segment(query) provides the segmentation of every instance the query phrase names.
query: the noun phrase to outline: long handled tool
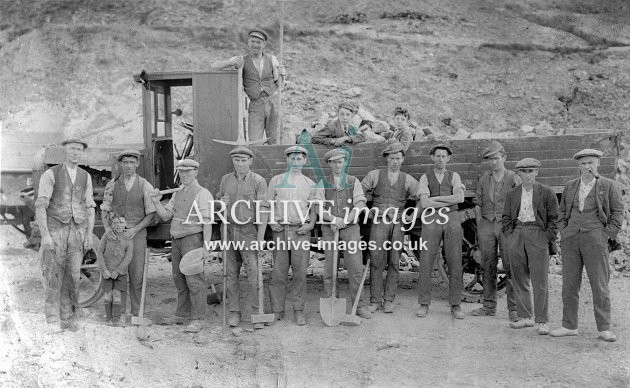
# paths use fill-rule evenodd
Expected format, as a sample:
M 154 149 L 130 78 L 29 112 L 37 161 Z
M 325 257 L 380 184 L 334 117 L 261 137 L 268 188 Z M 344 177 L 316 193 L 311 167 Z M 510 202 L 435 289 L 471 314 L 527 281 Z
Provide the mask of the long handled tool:
M 360 300 L 364 285 L 365 280 L 369 269 L 370 263 L 369 257 L 365 266 L 360 284 L 352 307 L 351 314 L 346 316 L 342 319 L 341 324 L 351 326 L 358 326 L 361 322 L 361 318 L 356 315 L 356 311 Z
M 227 253 L 225 246 L 222 253 L 223 269 L 223 284 L 222 307 L 223 312 L 222 329 L 224 333 L 226 331 L 227 307 L 226 293 L 227 281 L 227 263 L 226 265 Z M 222 223 L 222 234 L 226 245 L 228 240 L 227 233 L 227 222 Z
M 333 250 L 332 286 L 331 298 L 320 298 L 320 313 L 324 323 L 328 326 L 337 326 L 346 315 L 346 303 L 345 299 L 336 298 L 337 277 L 338 267 L 337 269 L 338 255 L 338 249 Z M 334 234 L 335 248 L 338 248 L 339 231 L 335 230 Z
M 262 266 L 263 262 L 262 257 L 259 256 L 258 261 L 258 300 L 259 304 L 258 309 L 258 314 L 252 314 L 251 318 L 252 324 L 261 323 L 270 323 L 274 322 L 274 314 L 264 314 L 264 295 L 263 272 Z
M 150 319 L 143 317 L 144 313 L 146 294 L 146 286 L 150 253 L 150 249 L 146 248 L 145 251 L 145 255 L 143 275 L 141 296 L 140 307 L 138 316 L 132 316 L 131 323 L 138 326 L 149 326 L 151 323 Z

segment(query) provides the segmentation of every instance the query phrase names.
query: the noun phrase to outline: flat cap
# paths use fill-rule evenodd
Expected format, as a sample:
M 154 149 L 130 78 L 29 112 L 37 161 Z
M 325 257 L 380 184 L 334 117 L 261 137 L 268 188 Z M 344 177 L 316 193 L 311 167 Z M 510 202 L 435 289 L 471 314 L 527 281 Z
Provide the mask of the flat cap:
M 179 170 L 187 170 L 198 169 L 200 164 L 196 161 L 192 159 L 183 159 L 178 162 L 177 165 L 176 169 Z
M 352 112 L 352 113 L 356 113 L 358 110 L 358 105 L 355 103 L 351 101 L 342 101 L 338 106 L 338 110 L 342 108 L 344 108 Z
M 248 33 L 249 36 L 256 37 L 263 40 L 263 41 L 267 41 L 269 38 L 269 36 L 267 32 L 261 28 L 252 28 Z
M 398 141 L 397 141 L 390 144 L 386 147 L 384 148 L 382 152 L 382 156 L 387 156 L 388 154 L 392 154 L 400 152 L 404 155 L 405 155 L 404 148 L 402 143 Z
M 247 147 L 243 146 L 238 146 L 229 152 L 229 156 L 241 155 L 246 156 L 254 157 L 253 151 Z
M 183 256 L 180 262 L 179 267 L 181 273 L 188 276 L 198 274 L 204 272 L 204 256 L 206 249 L 203 247 L 201 247 L 190 251 Z
M 578 160 L 583 157 L 595 157 L 599 158 L 603 156 L 603 152 L 595 149 L 583 149 L 575 154 L 573 157 L 574 159 Z
M 88 143 L 83 140 L 76 138 L 70 138 L 65 140 L 60 144 L 63 146 L 67 145 L 68 144 L 75 143 L 82 144 L 85 150 L 86 149 L 88 148 Z
M 285 149 L 285 153 L 287 156 L 294 153 L 301 153 L 307 156 L 307 151 L 304 147 L 297 145 L 295 145 Z
M 122 161 L 122 158 L 126 156 L 129 156 L 134 157 L 137 159 L 141 158 L 140 157 L 140 152 L 134 149 L 127 149 L 120 152 L 117 157 L 117 161 Z
M 520 161 L 516 163 L 516 169 L 527 169 L 538 168 L 542 165 L 541 164 L 537 159 L 531 158 L 525 158 L 520 160 Z
M 432 147 L 431 148 L 429 152 L 430 155 L 433 155 L 435 151 L 439 149 L 443 149 L 447 151 L 448 155 L 452 155 L 452 153 L 453 153 L 451 148 L 445 144 L 438 144 Z
M 327 152 L 324 157 L 325 161 L 330 162 L 328 161 L 336 160 L 342 158 L 346 158 L 348 155 L 346 151 L 341 148 L 336 148 Z
M 482 155 L 483 159 L 486 159 L 498 153 L 503 152 L 504 152 L 504 148 L 500 143 L 496 141 L 492 141 L 488 146 L 483 149 Z

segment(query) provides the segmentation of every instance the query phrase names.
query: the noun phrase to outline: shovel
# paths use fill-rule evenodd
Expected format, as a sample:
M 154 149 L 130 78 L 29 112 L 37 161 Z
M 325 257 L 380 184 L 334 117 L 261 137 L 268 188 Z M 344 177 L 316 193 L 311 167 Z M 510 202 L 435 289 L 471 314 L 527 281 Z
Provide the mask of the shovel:
M 150 319 L 143 317 L 144 313 L 145 302 L 146 296 L 146 285 L 148 269 L 150 255 L 150 251 L 147 247 L 145 250 L 145 256 L 142 286 L 139 314 L 138 316 L 132 316 L 131 323 L 138 326 L 149 326 L 151 323 Z
M 351 314 L 346 316 L 342 319 L 341 324 L 349 326 L 358 326 L 361 322 L 361 318 L 356 315 L 356 312 L 360 298 L 362 293 L 365 280 L 369 269 L 370 263 L 370 259 L 368 258 L 357 293 L 352 307 Z
M 258 314 L 252 314 L 251 319 L 253 324 L 260 323 L 270 323 L 274 322 L 274 314 L 264 314 L 264 299 L 263 271 L 262 266 L 263 262 L 262 258 L 258 258 L 258 299 L 259 305 L 258 310 Z
M 338 252 L 336 248 L 333 252 L 332 281 L 332 292 L 330 298 L 320 298 L 320 313 L 324 323 L 328 326 L 337 326 L 346 315 L 346 303 L 345 299 L 336 298 L 337 275 L 338 269 L 337 270 Z M 336 246 L 338 245 L 339 235 L 339 231 L 335 230 L 334 235 L 334 239 Z

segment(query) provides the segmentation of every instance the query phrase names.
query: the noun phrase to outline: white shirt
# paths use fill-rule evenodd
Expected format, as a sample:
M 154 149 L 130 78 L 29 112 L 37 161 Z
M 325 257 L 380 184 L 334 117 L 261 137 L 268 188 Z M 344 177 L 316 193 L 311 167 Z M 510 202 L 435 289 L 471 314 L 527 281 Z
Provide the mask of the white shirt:
M 536 220 L 533 208 L 533 189 L 528 191 L 522 188 L 521 204 L 518 217 L 517 217 L 519 221 L 524 222 L 535 222 Z
M 71 179 L 72 184 L 74 184 L 76 179 L 77 171 L 77 166 L 71 167 L 67 164 L 65 164 L 65 166 L 69 175 Z
M 596 181 L 596 179 L 592 179 L 590 183 L 588 183 L 588 184 L 584 182 L 583 177 L 580 181 L 579 191 L 578 195 L 579 203 L 579 210 L 583 212 L 585 200 L 588 195 L 594 186 Z

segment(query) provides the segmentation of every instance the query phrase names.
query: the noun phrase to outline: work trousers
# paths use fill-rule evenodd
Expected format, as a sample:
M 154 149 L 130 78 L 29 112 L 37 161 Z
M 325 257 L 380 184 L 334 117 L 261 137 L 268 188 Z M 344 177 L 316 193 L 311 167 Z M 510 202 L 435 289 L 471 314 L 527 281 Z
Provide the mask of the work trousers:
M 392 244 L 387 251 L 384 247 L 385 240 L 393 243 L 397 241 L 404 242 L 404 234 L 401 230 L 401 225 L 397 223 L 384 223 L 382 219 L 379 219 L 379 223 L 373 223 L 370 230 L 370 240 L 376 244 L 375 250 L 369 250 L 370 258 L 370 299 L 371 303 L 380 303 L 384 301 L 394 302 L 398 282 L 399 274 L 400 250 L 394 249 Z M 383 281 L 383 272 L 387 264 L 388 268 L 385 283 Z
M 351 301 L 353 304 L 361 282 L 363 270 L 362 259 L 362 253 L 358 248 L 358 244 L 361 240 L 359 226 L 355 224 L 339 230 L 339 241 L 352 242 L 357 245 L 352 253 L 348 248 L 344 252 L 344 264 L 347 269 L 350 289 Z M 325 257 L 324 285 L 325 297 L 329 299 L 332 295 L 333 273 L 338 268 L 333 268 L 333 250 L 329 249 L 324 251 Z M 322 225 L 322 239 L 325 241 L 333 241 L 334 237 L 334 233 L 329 225 Z M 358 307 L 362 304 L 363 298 L 360 297 Z
M 462 254 L 462 245 L 463 233 L 459 213 L 455 211 L 448 213 L 448 221 L 443 224 L 438 224 L 438 220 L 443 222 L 443 218 L 435 216 L 427 218 L 427 222 L 434 221 L 422 225 L 422 237 L 427 243 L 427 249 L 420 252 L 420 258 L 419 267 L 420 273 L 418 302 L 421 304 L 431 305 L 431 276 L 435 261 L 441 251 L 440 243 L 443 242 L 445 256 L 445 260 L 448 266 L 449 280 L 449 304 L 452 306 L 461 304 L 463 285 Z
M 512 280 L 518 314 L 519 318 L 532 318 L 532 298 L 530 290 L 530 283 L 533 290 L 533 313 L 536 323 L 545 323 L 549 322 L 548 313 L 548 281 L 549 255 L 548 242 L 542 229 L 538 226 L 525 226 L 518 225 L 508 237 L 508 241 L 513 279 Z
M 141 297 L 143 272 L 144 272 L 145 250 L 147 247 L 147 233 L 146 229 L 142 229 L 133 237 L 133 254 L 132 259 L 128 267 L 129 283 L 129 293 L 131 312 L 136 317 L 139 313 Z M 126 295 L 121 295 L 121 302 L 124 313 L 126 306 Z
M 563 283 L 562 288 L 563 310 L 563 327 L 573 330 L 578 328 L 579 291 L 581 286 L 583 268 L 585 267 L 592 290 L 594 315 L 598 331 L 605 331 L 610 330 L 611 313 L 609 289 L 608 285 L 610 274 L 608 259 L 608 250 L 607 242 L 608 238 L 601 228 L 589 231 L 582 231 L 570 230 L 568 226 L 561 233 L 562 263 L 562 273 Z
M 263 95 L 256 99 L 251 99 L 248 108 L 248 131 L 249 141 L 263 139 L 263 133 L 265 131 L 270 144 L 278 144 L 280 135 L 279 124 L 279 106 L 280 102 L 278 93 L 271 96 Z
M 172 272 L 174 283 L 178 293 L 176 310 L 175 315 L 181 317 L 190 317 L 195 320 L 203 319 L 205 315 L 205 311 L 207 300 L 207 289 L 206 289 L 204 272 L 193 275 L 185 275 L 181 273 L 179 267 L 182 257 L 190 251 L 198 248 L 203 247 L 203 233 L 196 233 L 191 235 L 180 238 L 173 238 L 171 242 L 172 246 L 172 253 L 171 257 L 172 263 Z
M 292 270 L 292 280 L 290 288 L 292 293 L 294 311 L 304 311 L 306 288 L 306 275 L 310 257 L 310 249 L 306 250 L 302 249 L 302 241 L 310 241 L 310 233 L 302 235 L 297 234 L 296 231 L 302 225 L 284 225 L 284 230 L 280 232 L 273 232 L 273 241 L 276 245 L 274 252 L 274 265 L 272 271 L 272 278 L 269 287 L 272 310 L 275 314 L 285 311 L 285 306 L 288 284 L 288 271 L 290 266 Z M 288 249 L 278 249 L 278 245 L 281 240 L 287 243 L 292 242 L 299 245 L 298 247 L 294 246 L 281 246 Z
M 506 277 L 506 287 L 507 305 L 508 311 L 516 311 L 516 306 L 512 282 L 512 277 L 508 253 L 507 239 L 502 232 L 502 224 L 501 220 L 490 221 L 482 217 L 477 226 L 478 243 L 482 254 L 483 284 L 483 306 L 489 310 L 496 311 L 497 299 L 497 279 L 498 253 L 499 251 Z
M 68 224 L 64 224 L 50 217 L 48 217 L 48 228 L 54 244 L 54 249 L 50 250 L 41 249 L 41 265 L 43 273 L 45 286 L 45 313 L 47 322 L 52 323 L 72 318 L 73 308 L 77 305 L 78 289 L 80 278 L 80 273 L 84 252 L 83 245 L 87 231 L 87 221 L 77 225 L 72 219 Z
M 258 313 L 258 256 L 257 251 L 248 249 L 251 243 L 257 240 L 257 230 L 255 225 L 239 226 L 228 225 L 227 229 L 228 241 L 241 242 L 245 244 L 244 249 L 235 249 L 232 245 L 226 252 L 227 290 L 228 308 L 230 312 L 240 312 L 240 289 L 239 278 L 242 266 L 245 266 L 248 286 L 247 294 L 249 303 L 253 313 Z

